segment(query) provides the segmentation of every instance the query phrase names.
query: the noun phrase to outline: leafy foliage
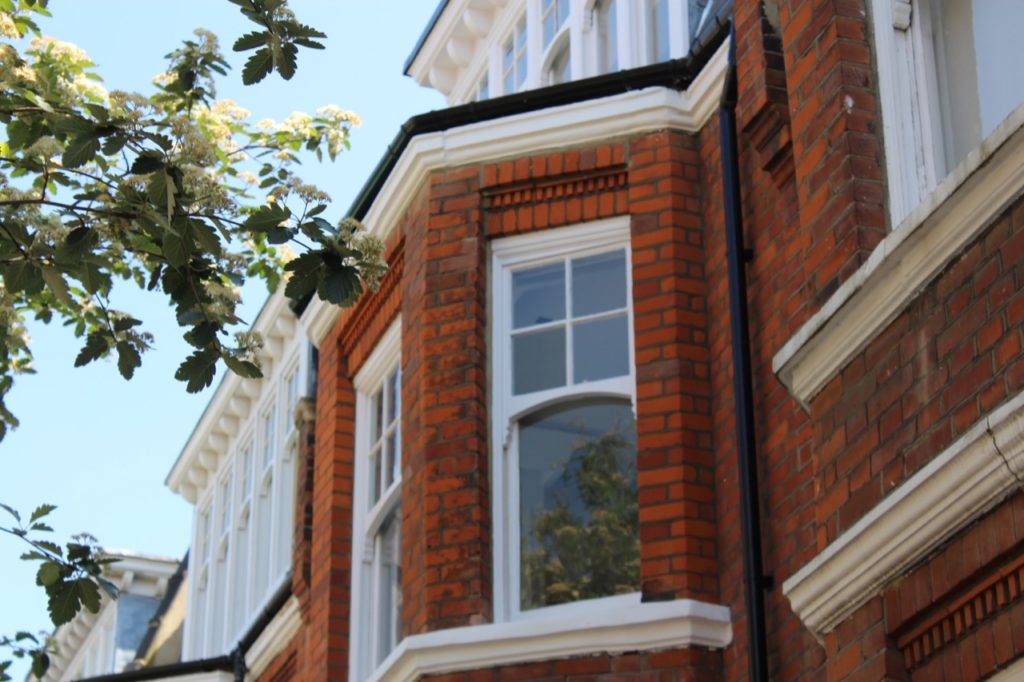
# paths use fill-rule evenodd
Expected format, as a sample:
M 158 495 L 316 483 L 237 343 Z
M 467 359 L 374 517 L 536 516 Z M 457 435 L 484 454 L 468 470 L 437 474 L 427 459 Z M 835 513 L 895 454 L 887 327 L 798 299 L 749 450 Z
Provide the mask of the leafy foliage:
M 524 549 L 522 559 L 522 608 L 533 608 L 635 591 L 639 584 L 639 541 L 635 435 L 631 441 L 618 427 L 593 438 L 580 438 L 567 462 L 561 462 L 564 490 L 574 490 L 582 504 L 576 506 L 562 493 L 552 506 L 536 516 L 531 532 L 531 540 Z
M 323 49 L 324 45 L 316 39 L 326 38 L 325 34 L 307 25 L 299 23 L 288 9 L 284 0 L 228 0 L 240 7 L 243 14 L 263 29 L 242 36 L 233 44 L 233 50 L 237 52 L 256 50 L 248 59 L 243 70 L 243 83 L 250 84 L 258 82 L 275 70 L 286 80 L 290 80 L 295 73 L 299 46 L 315 49 Z
M 117 587 L 103 576 L 104 568 L 115 560 L 103 556 L 94 537 L 84 534 L 76 535 L 64 547 L 44 538 L 54 531 L 43 519 L 56 509 L 55 505 L 44 504 L 36 508 L 25 522 L 18 511 L 7 505 L 0 505 L 15 522 L 9 526 L 0 526 L 0 532 L 19 538 L 29 546 L 29 550 L 21 555 L 22 560 L 39 563 L 35 583 L 46 591 L 50 618 L 55 627 L 70 622 L 83 607 L 95 614 L 101 606 L 101 593 L 115 599 L 118 594 Z M 30 658 L 32 672 L 38 679 L 44 675 L 50 664 L 47 636 L 44 632 L 37 635 L 22 630 L 12 637 L 6 636 L 0 637 L 0 647 L 9 648 L 15 658 Z M 7 672 L 12 661 L 0 661 L 0 682 L 11 680 Z
M 284 293 L 294 298 L 315 294 L 337 305 L 351 302 L 365 286 L 374 286 L 383 272 L 381 245 L 350 219 L 333 225 L 321 216 L 329 207 L 329 197 L 294 174 L 302 151 L 333 159 L 348 146 L 348 134 L 359 118 L 331 104 L 311 115 L 296 112 L 282 121 L 250 122 L 250 113 L 230 100 L 216 100 L 216 79 L 229 69 L 213 35 L 202 30 L 168 55 L 169 69 L 154 80 L 157 90 L 152 96 L 105 90 L 87 55 L 76 46 L 40 35 L 33 16 L 47 14 L 45 0 L 0 0 L 0 121 L 6 134 L 0 137 L 0 438 L 18 422 L 4 403 L 18 373 L 33 371 L 25 319 L 59 320 L 83 341 L 75 366 L 114 356 L 119 373 L 130 380 L 154 340 L 136 315 L 110 307 L 115 287 L 131 285 L 165 294 L 193 351 L 174 374 L 193 393 L 211 385 L 221 361 L 244 377 L 260 377 L 256 354 L 261 340 L 250 334 L 236 333 L 239 288 L 248 277 L 262 277 L 273 291 L 284 275 L 290 277 Z M 322 48 L 323 33 L 297 22 L 282 0 L 229 0 L 262 30 L 241 37 L 234 48 L 255 51 L 242 77 L 252 83 L 274 70 L 290 79 L 298 47 Z

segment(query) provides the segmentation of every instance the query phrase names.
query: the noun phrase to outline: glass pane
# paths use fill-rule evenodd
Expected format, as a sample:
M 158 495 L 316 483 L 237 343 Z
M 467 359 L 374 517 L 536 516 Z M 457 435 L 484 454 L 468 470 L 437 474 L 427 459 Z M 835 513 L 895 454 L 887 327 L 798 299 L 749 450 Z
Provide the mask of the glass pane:
M 394 481 L 393 475 L 394 471 L 393 462 L 393 442 L 390 435 L 386 440 L 382 452 L 382 459 L 381 472 L 384 477 L 382 491 L 386 491 Z
M 245 451 L 243 457 L 242 500 L 248 499 L 251 490 L 252 474 L 252 449 L 250 445 Z
M 554 11 L 550 11 L 544 16 L 543 25 L 543 43 L 545 48 L 549 46 L 555 34 L 558 27 L 556 14 Z
M 400 514 L 397 508 L 390 513 L 382 525 L 378 535 L 377 546 L 378 555 L 376 633 L 377 644 L 376 663 L 381 663 L 393 649 L 399 640 L 399 613 L 401 605 L 401 574 L 399 565 L 400 531 Z
M 578 317 L 626 307 L 626 264 L 625 251 L 618 250 L 611 252 L 572 260 L 572 317 Z
M 571 79 L 570 60 L 570 52 L 569 45 L 567 42 L 562 48 L 558 55 L 553 61 L 551 66 L 550 77 L 552 83 L 555 84 L 567 82 Z
M 629 375 L 628 332 L 628 322 L 626 314 L 609 318 L 573 324 L 573 383 L 579 383 L 620 376 Z
M 525 327 L 565 319 L 564 263 L 556 263 L 516 272 L 512 275 L 513 328 L 517 329 Z
M 503 71 L 508 71 L 512 68 L 514 61 L 514 53 L 515 55 L 513 40 L 509 39 L 503 47 L 502 56 Z
M 273 462 L 276 446 L 275 421 L 275 406 L 272 404 L 269 410 L 264 416 L 263 421 L 263 454 L 262 463 L 263 469 L 267 467 Z
M 639 589 L 639 557 L 635 420 L 630 403 L 614 400 L 588 400 L 543 410 L 519 422 L 519 457 L 521 606 L 523 610 L 635 591 Z
M 527 73 L 526 60 L 526 52 L 524 49 L 517 58 L 515 68 L 516 72 L 515 77 L 517 89 L 522 87 L 525 81 Z
M 517 24 L 515 28 L 515 33 L 516 51 L 517 53 L 524 49 L 526 45 L 526 30 L 525 15 Z
M 668 9 L 668 0 L 655 0 L 654 4 L 655 6 L 654 10 L 656 14 L 655 20 L 657 44 L 657 57 L 658 61 L 667 61 L 669 58 L 669 32 Z
M 400 404 L 400 388 L 399 373 L 397 369 L 388 377 L 388 407 L 387 424 L 390 425 L 395 419 L 398 413 Z
M 604 36 L 604 49 L 606 53 L 604 58 L 605 72 L 613 72 L 618 70 L 617 37 L 617 21 L 615 0 L 610 0 L 605 4 L 604 11 L 604 20 L 603 24 Z
M 370 459 L 369 504 L 371 508 L 380 499 L 381 463 L 382 449 L 383 448 L 379 447 L 371 452 Z
M 371 399 L 370 443 L 373 444 L 380 440 L 383 428 L 383 390 L 378 390 Z
M 552 329 L 516 336 L 512 338 L 513 352 L 513 394 L 517 395 L 566 385 L 566 347 L 564 326 Z
M 392 483 L 400 478 L 400 466 L 399 433 L 397 428 L 389 435 L 387 446 L 390 467 L 387 473 L 387 482 L 385 488 L 389 487 Z

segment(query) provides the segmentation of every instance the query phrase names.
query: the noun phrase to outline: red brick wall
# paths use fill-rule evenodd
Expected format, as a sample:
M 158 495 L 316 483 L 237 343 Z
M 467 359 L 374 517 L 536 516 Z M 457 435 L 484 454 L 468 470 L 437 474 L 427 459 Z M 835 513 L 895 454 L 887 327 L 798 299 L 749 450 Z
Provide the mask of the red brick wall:
M 473 167 L 436 173 L 428 180 L 426 217 L 407 228 L 406 243 L 408 266 L 402 289 L 403 437 L 402 544 L 403 556 L 403 632 L 412 634 L 491 620 L 491 554 L 486 381 L 486 256 L 480 207 L 479 168 Z
M 940 274 L 904 311 L 811 402 L 820 497 L 818 506 L 819 546 L 823 547 L 858 520 L 884 496 L 938 454 L 997 405 L 1024 388 L 1024 201 L 1018 201 Z
M 707 281 L 701 201 L 702 193 L 700 160 L 694 136 L 673 132 L 658 132 L 631 139 L 629 146 L 629 198 L 633 268 L 634 331 L 636 366 L 638 458 L 638 493 L 640 504 L 641 564 L 642 591 L 645 599 L 691 597 L 716 602 L 719 594 L 718 557 L 716 546 L 714 464 L 710 411 L 710 367 L 707 337 Z
M 989 676 L 1024 654 L 1024 494 L 1018 493 L 977 522 L 952 538 L 941 550 L 854 613 L 825 638 L 828 679 L 856 681 L 893 680 L 933 680 L 942 679 L 974 682 Z

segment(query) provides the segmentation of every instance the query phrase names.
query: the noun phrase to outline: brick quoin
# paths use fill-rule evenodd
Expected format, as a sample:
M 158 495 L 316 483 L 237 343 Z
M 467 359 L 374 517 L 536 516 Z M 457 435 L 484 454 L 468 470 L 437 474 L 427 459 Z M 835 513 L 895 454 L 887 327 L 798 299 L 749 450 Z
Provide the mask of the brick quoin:
M 487 433 L 486 342 L 486 253 L 480 204 L 480 168 L 470 167 L 436 173 L 428 179 L 426 219 L 409 225 L 406 236 L 408 269 L 402 288 L 403 420 L 404 443 L 402 548 L 404 555 L 403 592 L 411 598 L 404 600 L 402 619 L 408 635 L 492 620 L 489 455 Z
M 655 600 L 688 597 L 717 602 L 719 592 L 719 574 L 716 541 L 714 467 L 711 420 L 710 369 L 707 335 L 707 293 L 702 204 L 701 163 L 696 143 L 692 135 L 666 131 L 635 137 L 629 144 L 629 208 L 631 227 L 637 396 L 638 492 L 640 498 L 641 586 L 644 599 Z

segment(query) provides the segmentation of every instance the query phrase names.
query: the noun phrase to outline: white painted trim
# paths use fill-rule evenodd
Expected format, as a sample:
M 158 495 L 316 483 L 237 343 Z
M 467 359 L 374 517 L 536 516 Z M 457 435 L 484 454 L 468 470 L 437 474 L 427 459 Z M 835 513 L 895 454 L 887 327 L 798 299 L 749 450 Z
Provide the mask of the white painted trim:
M 262 631 L 245 655 L 245 661 L 249 676 L 253 679 L 258 678 L 275 657 L 287 646 L 298 631 L 302 623 L 298 600 L 293 596 L 284 605 Z
M 894 230 L 877 246 L 868 259 L 794 335 L 773 358 L 773 370 L 804 406 L 865 347 L 966 247 L 1024 191 L 1024 108 L 1022 104 L 976 149 Z
M 867 601 L 936 550 L 950 537 L 990 509 L 1008 495 L 1020 489 L 1024 480 L 1024 395 L 1023 391 L 981 420 L 960 438 L 901 485 L 783 584 L 783 592 L 789 599 L 794 611 L 811 630 L 820 635 L 829 632 Z
M 684 599 L 675 601 L 647 603 L 625 610 L 603 610 L 584 617 L 576 616 L 461 627 L 406 637 L 370 678 L 370 682 L 412 682 L 427 674 L 435 674 L 595 654 L 670 649 L 698 646 L 721 650 L 732 642 L 732 625 L 728 607 Z
M 411 140 L 388 177 L 363 220 L 370 232 L 385 240 L 404 214 L 430 174 L 439 169 L 479 163 L 490 163 L 549 150 L 596 143 L 649 131 L 669 128 L 698 133 L 717 109 L 725 72 L 728 47 L 727 41 L 717 51 L 686 91 L 654 87 L 454 128 L 442 132 L 420 135 Z M 301 318 L 302 325 L 313 343 L 319 347 L 342 310 L 314 296 Z

